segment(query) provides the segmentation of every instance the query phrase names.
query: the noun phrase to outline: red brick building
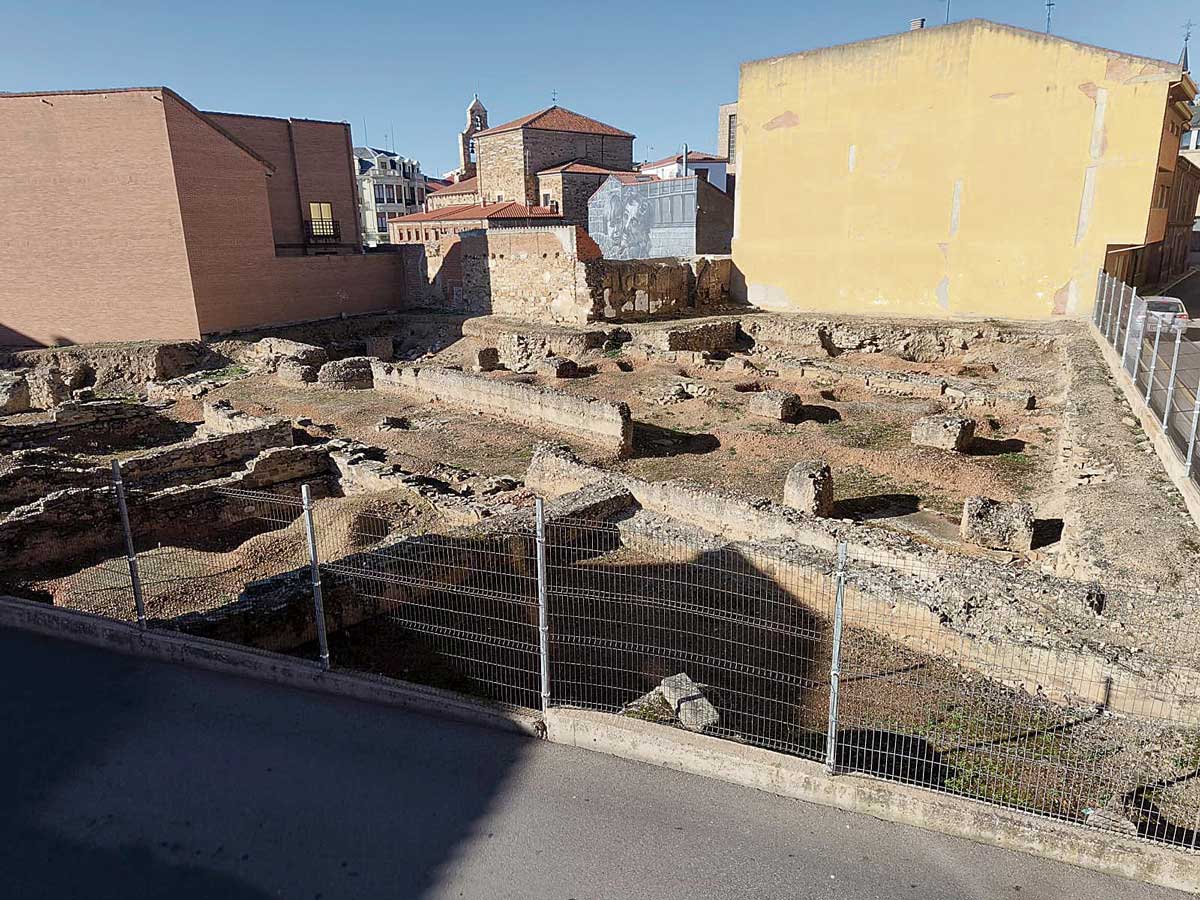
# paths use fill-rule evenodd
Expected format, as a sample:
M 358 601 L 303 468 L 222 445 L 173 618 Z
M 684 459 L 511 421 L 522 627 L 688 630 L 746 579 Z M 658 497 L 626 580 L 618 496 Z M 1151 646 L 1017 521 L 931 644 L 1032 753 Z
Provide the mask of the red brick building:
M 0 236 L 0 346 L 149 339 L 191 339 L 217 332 L 399 307 L 408 280 L 415 284 L 420 268 L 409 254 L 362 255 L 359 247 L 357 198 L 348 124 L 201 112 L 168 88 L 0 95 L 0 186 L 7 201 Z

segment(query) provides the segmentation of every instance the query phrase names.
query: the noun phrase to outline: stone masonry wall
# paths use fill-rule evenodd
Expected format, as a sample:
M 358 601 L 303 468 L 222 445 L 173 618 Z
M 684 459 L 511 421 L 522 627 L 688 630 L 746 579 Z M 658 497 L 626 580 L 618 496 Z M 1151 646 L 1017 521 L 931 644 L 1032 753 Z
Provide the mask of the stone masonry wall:
M 376 361 L 372 364 L 376 391 L 411 394 L 476 410 L 492 416 L 530 426 L 551 428 L 569 433 L 621 456 L 632 451 L 632 425 L 629 409 L 625 404 L 572 395 L 546 388 L 515 382 L 494 380 L 453 369 L 406 367 Z

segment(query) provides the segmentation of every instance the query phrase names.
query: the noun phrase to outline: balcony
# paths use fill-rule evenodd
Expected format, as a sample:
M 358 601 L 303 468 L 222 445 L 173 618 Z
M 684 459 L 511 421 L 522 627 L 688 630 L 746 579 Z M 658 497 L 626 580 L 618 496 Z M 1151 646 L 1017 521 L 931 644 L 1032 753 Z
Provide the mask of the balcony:
M 305 244 L 336 244 L 341 242 L 340 227 L 340 220 L 330 219 L 313 219 L 304 221 L 305 237 Z

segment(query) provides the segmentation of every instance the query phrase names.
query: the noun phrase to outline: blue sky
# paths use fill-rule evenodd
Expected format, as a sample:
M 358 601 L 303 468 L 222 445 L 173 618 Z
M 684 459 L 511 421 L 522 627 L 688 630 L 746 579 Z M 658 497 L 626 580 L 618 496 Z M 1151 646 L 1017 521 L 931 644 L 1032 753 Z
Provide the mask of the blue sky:
M 473 91 L 479 91 L 494 125 L 548 105 L 555 89 L 562 105 L 636 133 L 636 158 L 665 156 L 685 141 L 700 151 L 715 148 L 717 104 L 736 98 L 738 62 L 904 30 L 915 15 L 942 23 L 947 6 L 940 0 L 807 0 L 620 4 L 499 0 L 438 5 L 397 2 L 212 2 L 202 3 L 0 2 L 0 90 L 21 91 L 167 84 L 203 109 L 349 121 L 357 144 L 363 142 L 364 118 L 368 140 L 421 160 L 424 171 L 436 175 L 456 164 L 455 140 Z M 1185 0 L 1057 0 L 1053 31 L 1066 37 L 1139 54 L 1177 59 L 1188 14 L 1200 20 L 1200 9 Z M 952 19 L 980 17 L 1037 29 L 1044 28 L 1044 0 L 952 0 Z

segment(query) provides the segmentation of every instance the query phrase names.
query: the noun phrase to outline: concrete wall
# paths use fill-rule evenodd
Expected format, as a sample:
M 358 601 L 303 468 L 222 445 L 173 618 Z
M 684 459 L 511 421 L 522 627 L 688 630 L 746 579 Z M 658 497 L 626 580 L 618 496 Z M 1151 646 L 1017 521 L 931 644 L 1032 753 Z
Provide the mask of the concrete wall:
M 1088 315 L 1107 245 L 1145 242 L 1171 83 L 1181 79 L 1178 66 L 979 20 L 970 21 L 742 65 L 738 106 L 738 199 L 732 256 L 746 278 L 749 302 L 764 308 L 932 316 L 990 315 L 1032 319 Z
M 0 232 L 0 346 L 138 340 L 151 336 L 166 339 L 193 339 L 199 336 L 161 89 L 105 93 L 0 96 L 0 196 L 5 197 Z M 136 315 L 120 314 L 136 303 Z
M 572 395 L 524 383 L 495 380 L 451 369 L 406 367 L 376 361 L 373 365 L 375 391 L 407 394 L 476 410 L 498 418 L 530 426 L 556 429 L 600 446 L 618 455 L 626 455 L 632 451 L 632 426 L 629 409 L 625 404 Z

